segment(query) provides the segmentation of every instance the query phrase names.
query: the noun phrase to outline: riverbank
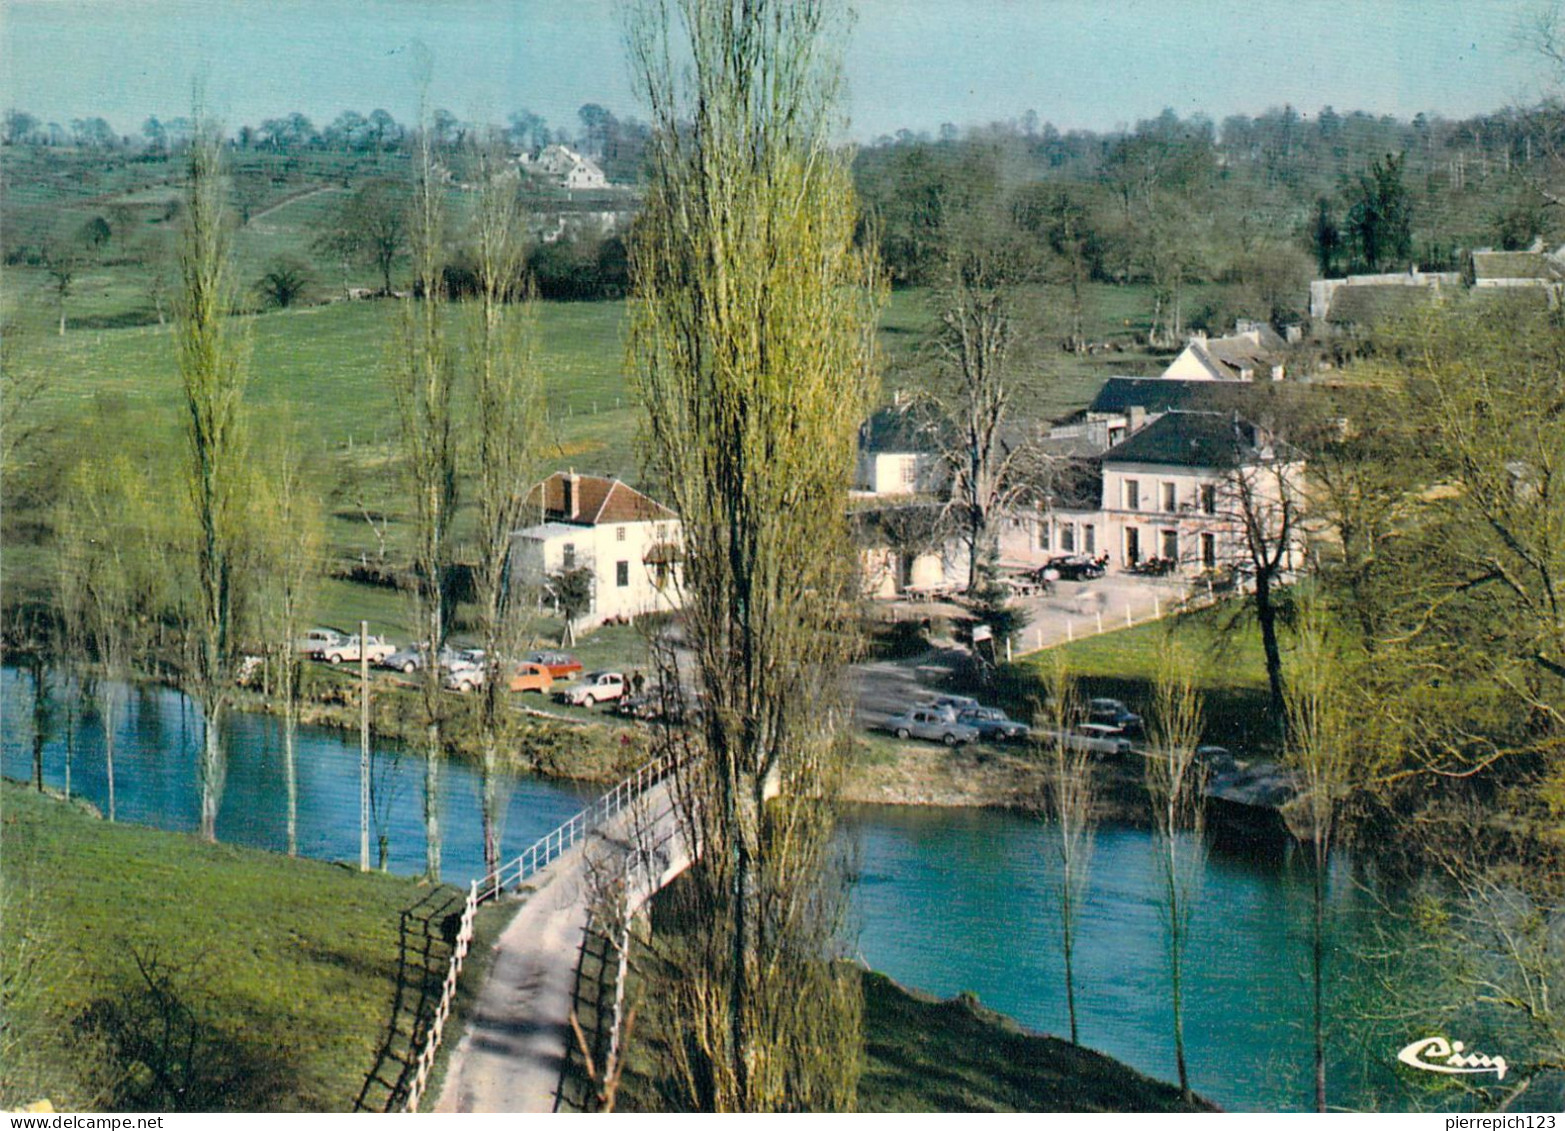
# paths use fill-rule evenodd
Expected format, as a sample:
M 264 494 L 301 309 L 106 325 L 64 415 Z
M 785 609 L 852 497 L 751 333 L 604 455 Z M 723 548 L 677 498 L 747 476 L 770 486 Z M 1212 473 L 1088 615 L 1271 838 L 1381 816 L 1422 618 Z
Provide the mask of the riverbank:
M 407 880 L 99 820 L 87 810 L 8 782 L 0 784 L 5 850 L 1 862 L 8 941 L 3 957 L 10 1021 L 0 1102 L 8 1107 L 45 1098 L 68 1110 L 347 1110 L 385 1097 L 365 1092 L 365 1075 L 389 1064 L 387 1035 L 399 1032 L 393 1005 L 443 972 L 444 918 L 462 893 Z M 936 1002 L 871 973 L 865 976 L 867 1069 L 862 1098 L 866 1110 L 1179 1110 L 1176 1091 L 1101 1055 L 1032 1033 L 969 1001 Z M 480 927 L 483 953 L 508 908 L 501 906 Z M 178 1041 L 147 1040 L 170 1022 Z

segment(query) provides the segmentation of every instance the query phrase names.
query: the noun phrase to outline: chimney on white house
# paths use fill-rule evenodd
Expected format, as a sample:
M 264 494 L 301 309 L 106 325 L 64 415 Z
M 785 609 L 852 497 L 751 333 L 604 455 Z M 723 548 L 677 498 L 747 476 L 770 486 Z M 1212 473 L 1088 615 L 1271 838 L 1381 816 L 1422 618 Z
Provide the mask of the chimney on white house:
M 564 480 L 564 510 L 568 518 L 574 520 L 579 516 L 580 508 L 580 476 L 571 468 Z

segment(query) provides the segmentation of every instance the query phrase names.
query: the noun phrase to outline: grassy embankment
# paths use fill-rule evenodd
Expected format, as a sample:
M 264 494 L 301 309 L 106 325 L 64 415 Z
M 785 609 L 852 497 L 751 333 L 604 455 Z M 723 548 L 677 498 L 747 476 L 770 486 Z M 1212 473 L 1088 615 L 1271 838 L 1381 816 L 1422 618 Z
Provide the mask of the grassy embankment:
M 360 875 L 339 866 L 200 841 L 193 837 L 104 822 L 77 808 L 6 782 L 3 786 L 3 841 L 5 1014 L 1 1103 L 8 1107 L 46 1097 L 60 1108 L 84 1110 L 351 1110 L 386 1038 L 400 977 L 412 998 L 445 973 L 441 921 L 464 893 L 379 874 Z M 496 907 L 479 918 L 481 939 L 493 939 L 507 914 Z M 413 962 L 398 970 L 405 929 Z M 384 1100 L 385 1089 L 371 1089 L 369 1104 Z M 474 945 L 475 958 L 488 954 L 488 945 Z M 406 1015 L 397 1041 L 406 1041 Z
M 199 841 L 192 837 L 100 821 L 79 809 L 5 782 L 3 798 L 6 1010 L 0 1101 L 8 1107 L 42 1098 L 70 1110 L 351 1110 L 380 1053 L 398 981 L 399 925 L 410 908 L 415 943 L 440 934 L 441 918 L 461 893 L 376 874 L 360 875 L 339 866 Z M 1008 1019 L 963 1000 L 941 1003 L 903 991 L 881 976 L 865 975 L 866 1069 L 860 1100 L 866 1110 L 1178 1110 L 1176 1091 L 1097 1054 L 1025 1032 Z M 499 906 L 485 911 L 464 984 L 470 993 L 486 973 L 482 963 L 507 914 Z M 437 942 L 431 966 L 437 984 L 446 956 Z M 384 1089 L 371 1089 L 368 1103 L 384 1100 Z

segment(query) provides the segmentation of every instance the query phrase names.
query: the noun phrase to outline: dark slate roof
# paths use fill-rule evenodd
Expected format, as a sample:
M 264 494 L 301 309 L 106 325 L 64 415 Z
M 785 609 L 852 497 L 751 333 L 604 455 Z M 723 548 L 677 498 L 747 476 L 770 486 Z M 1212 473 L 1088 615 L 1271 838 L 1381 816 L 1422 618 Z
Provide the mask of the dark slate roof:
M 1256 448 L 1256 430 L 1253 425 L 1230 414 L 1203 412 L 1171 411 L 1101 456 L 1104 463 L 1139 463 L 1222 469 L 1234 468 L 1254 455 Z
M 949 429 L 936 406 L 923 401 L 902 405 L 888 405 L 875 412 L 861 427 L 859 437 L 860 450 L 871 453 L 920 453 L 939 454 L 943 449 L 943 438 Z
M 1163 413 L 1177 408 L 1200 407 L 1219 392 L 1212 381 L 1155 378 L 1109 377 L 1089 406 L 1088 413 L 1123 414 L 1132 406 L 1140 407 L 1151 413 Z

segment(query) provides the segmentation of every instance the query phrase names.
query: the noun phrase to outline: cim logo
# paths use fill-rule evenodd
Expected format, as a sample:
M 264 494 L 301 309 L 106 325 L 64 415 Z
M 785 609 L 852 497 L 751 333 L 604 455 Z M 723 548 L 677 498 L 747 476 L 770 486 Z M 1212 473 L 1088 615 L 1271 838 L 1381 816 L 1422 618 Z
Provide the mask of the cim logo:
M 1478 1053 L 1466 1053 L 1462 1041 L 1449 1042 L 1443 1037 L 1427 1037 L 1407 1045 L 1396 1055 L 1399 1061 L 1419 1070 L 1444 1074 L 1474 1074 L 1493 1073 L 1498 1080 L 1503 1080 L 1507 1070 L 1507 1063 L 1503 1057 L 1491 1057 Z

